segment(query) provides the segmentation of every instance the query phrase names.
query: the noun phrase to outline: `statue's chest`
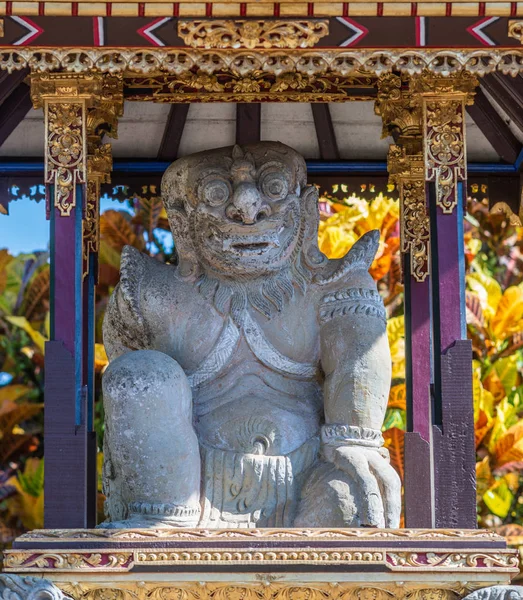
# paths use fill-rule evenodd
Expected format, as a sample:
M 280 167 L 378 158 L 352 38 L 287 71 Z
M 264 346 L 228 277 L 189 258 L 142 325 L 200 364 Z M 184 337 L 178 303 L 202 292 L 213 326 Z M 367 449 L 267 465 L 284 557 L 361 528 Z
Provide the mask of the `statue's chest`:
M 214 370 L 219 367 L 224 368 L 234 360 L 255 358 L 270 369 L 280 367 L 281 374 L 305 371 L 300 365 L 317 365 L 319 361 L 319 328 L 314 307 L 303 298 L 288 303 L 281 312 L 274 314 L 270 320 L 251 309 L 246 310 L 244 316 L 240 322 L 228 315 L 219 315 L 211 305 L 202 303 L 200 297 L 186 306 L 174 305 L 169 312 L 167 322 L 157 330 L 156 343 L 157 349 L 166 352 L 175 358 L 188 373 L 195 373 L 200 370 L 208 371 L 211 364 Z

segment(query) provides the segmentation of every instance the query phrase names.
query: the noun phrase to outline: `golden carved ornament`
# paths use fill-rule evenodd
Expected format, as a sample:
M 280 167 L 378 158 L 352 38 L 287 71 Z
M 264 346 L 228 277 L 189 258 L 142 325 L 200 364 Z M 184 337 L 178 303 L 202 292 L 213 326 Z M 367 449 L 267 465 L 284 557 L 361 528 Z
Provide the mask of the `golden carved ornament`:
M 475 91 L 479 84 L 478 73 L 465 70 L 459 73 L 450 73 L 446 76 L 427 69 L 411 78 L 409 87 L 412 94 L 421 95 L 440 99 L 444 97 L 448 97 L 455 98 L 456 96 L 463 97 L 466 104 L 473 104 Z
M 394 583 L 378 583 L 366 585 L 342 582 L 282 583 L 273 580 L 271 576 L 259 574 L 260 581 L 255 583 L 211 582 L 156 583 L 143 581 L 119 582 L 108 581 L 99 583 L 55 581 L 55 585 L 74 600 L 458 600 L 465 595 L 481 587 L 481 584 L 468 583 L 460 584 L 441 584 L 429 587 L 421 584 L 405 583 L 401 585 Z
M 123 81 L 121 76 L 103 75 L 99 73 L 40 73 L 31 75 L 31 97 L 35 107 L 43 106 L 44 110 L 47 141 L 45 164 L 46 183 L 54 185 L 54 207 L 58 209 L 61 216 L 69 216 L 76 205 L 76 185 L 87 183 L 88 151 L 94 161 L 98 163 L 103 159 L 107 164 L 103 167 L 98 165 L 100 172 L 105 173 L 110 170 L 111 162 L 107 163 L 107 150 L 101 152 L 96 150 L 100 144 L 100 136 L 106 133 L 116 138 L 117 119 L 123 112 Z M 84 217 L 90 220 L 94 209 L 92 200 L 93 184 L 87 194 Z M 87 228 L 92 233 L 94 225 L 88 222 Z
M 99 252 L 99 215 L 100 189 L 101 183 L 110 183 L 110 175 L 112 168 L 112 156 L 110 144 L 100 144 L 90 148 L 87 160 L 87 174 L 88 172 L 86 191 L 84 217 L 82 225 L 83 252 L 84 268 L 84 276 L 88 274 L 89 270 L 89 254 Z M 88 147 L 93 144 L 92 137 L 91 142 Z
M 451 214 L 458 203 L 457 183 L 466 181 L 466 152 L 464 122 L 464 99 L 436 99 L 424 101 L 424 136 L 426 181 L 436 181 L 436 203 L 445 214 Z
M 402 77 L 392 73 L 388 73 L 379 77 L 377 85 L 378 89 L 377 99 L 375 103 L 375 113 L 382 117 L 383 126 L 382 137 L 394 136 L 397 143 L 405 147 L 410 155 L 421 152 L 422 139 L 421 116 L 422 112 L 420 103 L 417 98 L 409 89 L 409 79 L 403 81 Z
M 329 34 L 329 20 L 214 20 L 195 20 L 179 21 L 178 26 L 178 34 L 187 46 L 194 48 L 211 49 L 236 49 L 245 48 L 250 49 L 261 48 L 265 49 L 276 48 L 294 49 L 299 48 L 310 48 L 315 46 L 321 38 Z
M 259 71 L 246 76 L 226 72 L 212 75 L 200 71 L 185 73 L 178 76 L 135 77 L 125 79 L 129 99 L 147 99 L 155 102 L 222 101 L 289 101 L 295 98 L 299 101 L 319 101 L 323 102 L 344 101 L 355 99 L 353 92 L 357 90 L 357 100 L 367 97 L 370 101 L 374 93 L 375 78 L 362 76 L 358 77 L 352 76 L 341 78 L 333 76 L 318 76 L 292 72 L 271 75 Z M 142 94 L 143 89 L 147 90 L 145 98 Z
M 395 145 L 390 146 L 388 158 L 388 168 L 391 182 L 397 184 L 400 194 L 401 251 L 410 253 L 410 272 L 416 281 L 423 282 L 430 273 L 430 224 L 426 205 L 425 182 L 425 173 L 423 155 L 408 155 L 405 149 Z
M 522 45 L 523 43 L 523 20 L 510 20 L 508 26 L 508 36 L 515 39 L 519 40 Z
M 47 143 L 45 163 L 45 183 L 54 185 L 54 207 L 58 209 L 61 216 L 69 216 L 76 205 L 76 185 L 86 183 L 86 173 L 85 102 L 74 103 L 46 102 L 45 107 L 45 127 L 47 134 Z
M 394 71 L 411 75 L 421 74 L 425 71 L 445 77 L 465 72 L 477 75 L 484 75 L 495 71 L 514 76 L 523 72 L 523 48 L 437 49 L 367 49 L 323 48 L 316 50 L 230 50 L 215 50 L 203 52 L 197 49 L 155 48 L 148 49 L 118 48 L 17 48 L 0 49 L 0 70 L 13 71 L 29 67 L 35 74 L 60 70 L 73 76 L 96 71 L 103 74 L 154 75 L 161 73 L 179 74 L 191 71 L 197 66 L 209 74 L 226 71 L 247 76 L 259 71 L 276 75 L 285 72 L 297 72 L 313 75 L 329 73 L 343 77 L 351 75 L 380 75 Z

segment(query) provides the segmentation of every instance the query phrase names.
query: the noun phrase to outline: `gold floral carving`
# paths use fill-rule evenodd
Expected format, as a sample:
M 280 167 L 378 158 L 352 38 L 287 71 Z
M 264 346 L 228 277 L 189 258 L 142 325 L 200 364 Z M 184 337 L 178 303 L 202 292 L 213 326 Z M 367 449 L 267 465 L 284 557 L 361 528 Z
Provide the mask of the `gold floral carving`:
M 490 572 L 518 572 L 518 558 L 513 550 L 480 551 L 472 549 L 464 551 L 405 549 L 400 552 L 375 548 L 356 549 L 350 548 L 267 548 L 245 549 L 231 548 L 226 550 L 202 547 L 197 549 L 192 548 L 137 548 L 121 551 L 98 549 L 91 551 L 76 551 L 10 550 L 6 552 L 5 571 L 19 573 L 35 573 L 78 572 L 88 568 L 95 572 L 116 571 L 124 573 L 146 565 L 163 566 L 196 565 L 200 566 L 221 565 L 289 565 L 293 564 L 310 565 L 375 565 L 391 571 L 407 572 L 412 571 L 450 572 L 461 571 L 481 572 L 486 569 Z
M 411 75 L 421 75 L 424 71 L 445 77 L 465 72 L 477 75 L 484 75 L 495 71 L 514 76 L 523 72 L 523 48 L 437 49 L 358 49 L 336 48 L 281 50 L 235 50 L 231 49 L 206 51 L 196 49 L 158 48 L 145 49 L 127 48 L 17 48 L 0 49 L 0 70 L 10 71 L 29 68 L 35 73 L 41 73 L 61 70 L 63 75 L 68 74 L 75 75 L 96 72 L 100 74 L 151 75 L 162 73 L 180 74 L 195 70 L 196 66 L 208 74 L 227 71 L 246 77 L 260 71 L 275 75 L 285 72 L 298 72 L 310 75 L 317 75 L 329 73 L 343 77 L 361 74 L 380 75 L 394 71 Z
M 229 48 L 236 49 L 245 48 L 249 49 L 262 48 L 266 49 L 275 48 L 283 48 L 290 49 L 314 47 L 322 37 L 328 36 L 329 30 L 328 20 L 196 20 L 178 21 L 178 34 L 187 46 L 205 49 L 224 49 Z
M 326 102 L 345 101 L 353 99 L 373 99 L 375 79 L 367 76 L 350 76 L 342 78 L 333 76 L 319 76 L 296 72 L 289 72 L 273 75 L 259 71 L 247 76 L 227 72 L 210 75 L 201 71 L 169 76 L 143 77 L 126 78 L 127 97 L 131 100 L 149 100 L 157 102 L 220 101 L 239 101 L 246 102 L 298 100 L 311 102 L 316 101 Z M 145 97 L 142 90 L 147 90 Z
M 391 182 L 397 185 L 400 193 L 401 227 L 401 251 L 410 253 L 410 271 L 415 280 L 421 282 L 425 280 L 430 271 L 430 224 L 426 204 L 424 163 L 422 154 L 408 155 L 404 147 L 393 145 L 389 148 L 388 167 Z
M 45 183 L 54 185 L 54 207 L 58 209 L 61 216 L 69 216 L 72 210 L 76 205 L 76 186 L 86 181 L 85 117 L 85 104 L 81 102 L 74 103 L 48 102 L 45 106 L 45 115 L 47 138 L 47 145 L 45 167 Z
M 474 583 L 452 584 L 441 584 L 429 587 L 411 583 L 379 583 L 368 585 L 341 582 L 281 583 L 268 576 L 259 574 L 260 582 L 253 583 L 215 582 L 152 583 L 143 581 L 129 582 L 112 582 L 97 583 L 77 582 L 69 583 L 56 581 L 55 584 L 66 594 L 74 600 L 457 600 L 474 590 L 483 586 Z
M 87 164 L 88 162 L 87 171 L 88 175 L 87 180 L 83 225 L 83 246 L 84 276 L 89 272 L 89 254 L 98 252 L 99 248 L 99 213 L 100 189 L 101 183 L 110 183 L 110 174 L 112 167 L 112 157 L 110 144 L 96 144 L 91 141 L 92 146 L 88 155 Z
M 62 571 L 82 571 L 87 569 L 101 571 L 126 570 L 133 558 L 133 552 L 113 552 L 62 552 L 58 551 L 50 552 L 26 552 L 14 551 L 5 556 L 4 570 L 15 570 L 19 572 L 43 571 L 52 570 L 57 572 Z
M 457 183 L 466 181 L 466 156 L 464 126 L 464 99 L 432 99 L 424 102 L 425 154 L 426 180 L 436 182 L 436 204 L 447 214 L 451 214 L 458 202 Z
M 467 571 L 477 569 L 481 565 L 485 568 L 511 571 L 519 566 L 519 561 L 517 556 L 511 553 L 465 552 L 429 552 L 425 553 L 421 556 L 413 552 L 405 551 L 407 552 L 388 552 L 387 556 L 393 567 L 403 569 L 411 567 L 417 570 L 421 569 L 430 571 L 442 568 L 450 568 L 453 570 L 460 570 Z
M 523 43 L 523 20 L 510 20 L 508 26 L 508 36 L 515 39 L 519 40 L 522 45 Z

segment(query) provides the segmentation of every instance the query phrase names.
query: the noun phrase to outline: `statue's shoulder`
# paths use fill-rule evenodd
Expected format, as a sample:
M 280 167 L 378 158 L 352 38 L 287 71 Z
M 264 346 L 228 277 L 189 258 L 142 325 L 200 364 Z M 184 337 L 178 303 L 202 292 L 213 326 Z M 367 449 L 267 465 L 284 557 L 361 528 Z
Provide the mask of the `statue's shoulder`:
M 125 302 L 132 313 L 140 320 L 141 314 L 141 299 L 144 291 L 158 287 L 165 288 L 166 285 L 170 286 L 175 283 L 176 275 L 176 267 L 172 265 L 163 263 L 156 259 L 145 254 L 134 247 L 130 246 L 125 246 L 121 255 L 119 292 Z
M 366 233 L 359 239 L 345 256 L 339 259 L 332 259 L 324 262 L 314 275 L 314 282 L 321 293 L 333 290 L 342 289 L 359 285 L 361 279 L 368 280 L 369 278 L 368 271 L 374 259 L 378 249 L 380 236 L 378 230 L 374 230 Z

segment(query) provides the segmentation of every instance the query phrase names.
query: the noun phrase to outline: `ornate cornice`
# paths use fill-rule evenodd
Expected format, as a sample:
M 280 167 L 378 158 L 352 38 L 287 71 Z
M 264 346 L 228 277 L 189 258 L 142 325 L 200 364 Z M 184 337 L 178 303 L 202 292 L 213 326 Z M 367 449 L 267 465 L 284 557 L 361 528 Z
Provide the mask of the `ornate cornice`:
M 523 71 L 523 48 L 504 49 L 490 48 L 472 50 L 458 49 L 436 50 L 425 49 L 367 50 L 337 48 L 314 50 L 216 50 L 208 51 L 192 49 L 120 49 L 116 48 L 82 49 L 23 48 L 9 47 L 0 50 L 0 69 L 11 71 L 26 68 L 42 73 L 61 70 L 73 74 L 92 72 L 129 75 L 170 73 L 178 76 L 198 69 L 210 75 L 226 71 L 246 77 L 261 72 L 276 75 L 295 72 L 310 76 L 328 73 L 344 77 L 357 74 L 378 75 L 393 71 L 414 75 L 426 72 L 445 77 L 465 71 L 475 75 L 483 75 L 495 71 L 514 76 Z
M 259 565 L 355 565 L 374 565 L 393 572 L 420 572 L 425 571 L 438 572 L 477 572 L 487 568 L 491 572 L 501 572 L 514 573 L 518 571 L 519 561 L 514 551 L 465 549 L 458 551 L 454 549 L 435 549 L 425 550 L 417 548 L 397 550 L 385 550 L 379 547 L 356 549 L 330 547 L 309 549 L 288 547 L 274 548 L 261 547 L 244 549 L 232 548 L 225 549 L 203 546 L 196 550 L 192 548 L 138 548 L 131 550 L 97 549 L 88 551 L 72 550 L 11 550 L 6 552 L 4 571 L 17 573 L 78 572 L 96 570 L 102 572 L 127 572 L 149 565 L 159 566 L 180 565 L 226 565 L 231 566 L 248 564 Z
M 187 46 L 194 48 L 210 49 L 243 48 L 251 49 L 260 48 L 268 49 L 273 48 L 283 48 L 290 49 L 314 47 L 322 37 L 328 36 L 329 30 L 329 24 L 327 20 L 228 20 L 211 19 L 213 20 L 187 20 L 178 22 L 178 34 Z

